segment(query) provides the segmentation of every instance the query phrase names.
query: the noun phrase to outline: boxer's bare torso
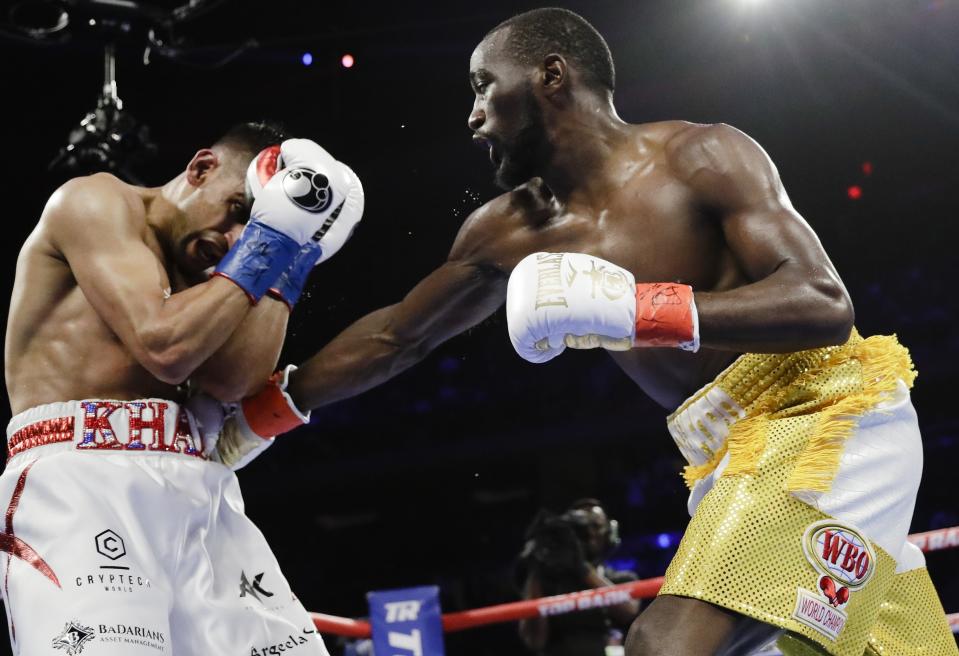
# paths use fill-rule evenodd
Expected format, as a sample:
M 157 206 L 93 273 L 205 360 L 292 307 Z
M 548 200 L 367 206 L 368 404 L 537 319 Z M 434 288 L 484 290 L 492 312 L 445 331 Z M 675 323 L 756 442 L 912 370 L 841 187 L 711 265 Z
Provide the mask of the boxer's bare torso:
M 529 253 L 538 251 L 587 253 L 615 263 L 631 271 L 638 281 L 673 281 L 691 285 L 697 291 L 724 291 L 749 282 L 727 245 L 718 218 L 705 209 L 670 164 L 666 144 L 691 125 L 677 122 L 632 126 L 605 188 L 594 199 L 586 195 L 562 206 L 539 178 L 492 201 L 469 231 L 478 233 L 464 238 L 468 242 L 489 242 L 479 247 L 480 259 L 490 278 L 506 279 L 516 264 Z M 645 392 L 664 406 L 673 406 L 714 377 L 736 356 L 729 352 L 704 349 L 695 354 L 676 349 L 648 348 L 610 353 L 616 362 Z M 505 300 L 504 291 L 499 291 L 500 300 Z
M 185 171 L 162 187 L 135 187 L 105 173 L 69 180 L 51 196 L 35 229 L 20 251 L 8 319 L 5 348 L 5 377 L 13 414 L 43 403 L 94 398 L 123 400 L 154 397 L 179 400 L 178 385 L 188 377 L 202 388 L 234 399 L 266 378 L 274 367 L 284 335 L 287 312 L 282 304 L 267 300 L 252 309 L 244 293 L 231 282 L 218 277 L 208 281 L 203 271 L 220 259 L 240 233 L 250 212 L 244 196 L 243 173 L 250 156 L 242 149 L 223 146 L 199 151 Z
M 5 360 L 7 388 L 13 413 L 43 403 L 65 400 L 91 398 L 125 399 L 154 397 L 176 399 L 176 386 L 163 383 L 143 367 L 88 301 L 59 245 L 62 239 L 71 239 L 73 230 L 83 229 L 82 223 L 61 220 L 52 209 L 69 200 L 56 197 L 24 245 L 19 255 L 6 335 Z M 170 288 L 164 254 L 157 237 L 147 224 L 144 198 L 134 188 L 104 173 L 87 180 L 85 184 L 94 186 L 102 204 L 101 210 L 113 213 L 114 220 L 128 222 L 141 236 L 154 261 L 144 261 L 142 266 L 155 268 L 164 288 Z M 59 195 L 72 193 L 68 185 Z
M 579 252 L 595 255 L 631 270 L 638 282 L 681 282 L 694 287 L 703 333 L 703 348 L 696 354 L 665 348 L 638 348 L 611 355 L 644 392 L 666 408 L 673 408 L 715 376 L 740 353 L 750 351 L 783 352 L 842 342 L 852 323 L 852 313 L 847 294 L 813 231 L 793 209 L 770 159 L 758 145 L 739 131 L 724 125 L 700 125 L 676 121 L 638 125 L 614 124 L 602 135 L 606 150 L 600 162 L 583 168 L 583 179 L 563 190 L 562 198 L 537 178 L 486 203 L 466 220 L 446 262 L 417 285 L 403 300 L 360 319 L 304 364 L 291 380 L 290 393 L 302 407 L 316 407 L 360 392 L 386 380 L 416 362 L 438 344 L 485 319 L 504 303 L 509 273 L 522 258 L 534 252 Z

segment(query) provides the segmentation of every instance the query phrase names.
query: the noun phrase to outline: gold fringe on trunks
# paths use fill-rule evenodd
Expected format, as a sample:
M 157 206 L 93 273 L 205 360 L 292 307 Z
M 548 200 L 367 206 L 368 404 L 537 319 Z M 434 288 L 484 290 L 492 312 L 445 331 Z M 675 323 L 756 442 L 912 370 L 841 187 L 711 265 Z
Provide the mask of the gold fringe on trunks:
M 858 418 L 874 408 L 895 390 L 900 379 L 911 389 L 917 375 L 908 350 L 899 343 L 895 336 L 873 336 L 854 345 L 847 353 L 841 350 L 830 359 L 832 368 L 856 360 L 861 368 L 862 392 L 838 399 L 819 411 L 819 423 L 806 448 L 797 460 L 795 466 L 786 483 L 787 490 L 794 492 L 804 490 L 816 492 L 828 492 L 839 467 L 845 441 L 855 430 Z
M 873 336 L 862 340 L 855 331 L 846 345 L 826 351 L 819 364 L 802 372 L 791 382 L 747 408 L 747 416 L 731 427 L 726 442 L 706 464 L 687 466 L 682 474 L 689 488 L 716 469 L 728 451 L 730 459 L 722 476 L 733 476 L 754 473 L 766 445 L 766 436 L 771 420 L 812 414 L 817 416 L 818 424 L 802 454 L 798 457 L 786 484 L 787 491 L 828 491 L 837 472 L 846 439 L 851 436 L 861 416 L 875 407 L 894 391 L 900 378 L 910 389 L 917 375 L 907 349 L 898 342 L 895 336 Z
M 705 463 L 698 465 L 686 465 L 683 470 L 682 475 L 688 488 L 692 489 L 697 482 L 714 471 L 727 452 L 728 448 L 728 437 L 727 441 L 722 444 L 721 448 L 716 451 L 710 460 Z

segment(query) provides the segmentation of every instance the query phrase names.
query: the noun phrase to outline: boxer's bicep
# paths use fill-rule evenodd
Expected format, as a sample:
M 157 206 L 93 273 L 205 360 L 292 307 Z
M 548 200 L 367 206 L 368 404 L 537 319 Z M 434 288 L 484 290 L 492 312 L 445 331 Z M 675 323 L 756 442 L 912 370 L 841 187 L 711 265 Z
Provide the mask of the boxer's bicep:
M 753 352 L 784 352 L 843 342 L 851 329 L 853 314 L 850 298 L 815 233 L 791 205 L 774 165 L 759 145 L 738 130 L 722 125 L 691 128 L 671 154 L 672 167 L 690 188 L 699 207 L 719 221 L 725 243 L 747 279 L 747 284 L 720 292 L 696 291 L 702 343 L 704 347 Z
M 504 301 L 507 279 L 499 273 L 468 261 L 450 259 L 423 279 L 397 304 L 393 306 L 390 319 L 392 332 L 403 341 L 414 342 L 431 350 L 444 341 L 478 324 L 497 310 Z
M 483 204 L 463 222 L 446 261 L 414 287 L 394 309 L 397 335 L 415 334 L 415 340 L 430 350 L 439 344 L 478 324 L 497 310 L 504 303 L 508 278 L 502 271 L 491 263 L 504 255 L 502 241 L 508 231 L 502 220 L 502 198 Z
M 786 267 L 808 276 L 817 272 L 834 278 L 835 272 L 817 236 L 792 206 L 775 165 L 763 149 L 745 134 L 727 125 L 716 125 L 691 129 L 682 144 L 672 152 L 672 161 L 690 186 L 699 205 L 719 217 L 726 243 L 751 281 L 760 280 Z

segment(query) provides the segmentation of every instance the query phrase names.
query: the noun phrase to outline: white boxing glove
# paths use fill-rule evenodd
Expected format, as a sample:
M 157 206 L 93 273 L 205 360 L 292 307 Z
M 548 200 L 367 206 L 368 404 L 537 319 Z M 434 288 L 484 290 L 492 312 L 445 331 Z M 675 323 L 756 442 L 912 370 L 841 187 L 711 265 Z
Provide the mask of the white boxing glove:
M 203 441 L 203 453 L 209 460 L 220 463 L 236 471 L 247 464 L 273 444 L 273 438 L 264 439 L 252 432 L 240 418 L 241 412 L 237 403 L 224 403 L 202 392 L 188 399 L 186 406 L 193 417 Z
M 221 463 L 235 471 L 245 466 L 274 443 L 274 438 L 263 438 L 250 431 L 247 425 L 243 422 L 240 408 L 237 405 L 233 414 L 226 419 L 221 430 L 215 451 L 211 459 Z
M 225 419 L 217 442 L 214 459 L 235 470 L 244 466 L 273 444 L 275 436 L 309 422 L 309 412 L 303 413 L 297 409 L 286 390 L 290 375 L 298 367 L 290 365 L 272 376 L 265 387 L 252 396 L 244 399 L 238 404 L 231 404 L 231 414 Z
M 292 139 L 282 142 L 277 163 L 283 165 L 260 189 L 254 189 L 255 198 L 251 212 L 251 223 L 260 223 L 288 236 L 301 245 L 308 243 L 345 201 L 349 191 L 350 180 L 344 175 L 341 165 L 324 149 L 310 140 Z
M 254 198 L 250 221 L 237 241 L 215 269 L 215 275 L 226 277 L 243 289 L 255 304 L 293 263 L 302 247 L 319 242 L 322 236 L 332 231 L 331 243 L 337 243 L 331 254 L 345 242 L 350 232 L 350 228 L 333 230 L 348 198 L 356 195 L 355 187 L 358 182 L 344 171 L 345 167 L 315 142 L 303 139 L 290 139 L 259 154 L 248 168 L 246 181 L 249 192 Z
M 567 347 L 586 349 L 628 350 L 636 346 L 671 346 L 693 351 L 698 349 L 698 319 L 690 286 L 676 283 L 645 283 L 637 285 L 630 271 L 597 257 L 578 253 L 534 253 L 521 260 L 510 276 L 507 292 L 507 316 L 510 339 L 518 355 L 531 362 L 540 363 L 556 357 Z
M 286 303 L 291 310 L 299 299 L 313 267 L 333 256 L 349 240 L 363 216 L 365 201 L 363 186 L 353 170 L 345 164 L 337 161 L 318 145 L 309 140 L 287 140 L 280 146 L 274 146 L 264 150 L 253 160 L 248 168 L 246 181 L 248 195 L 254 198 L 261 193 L 265 184 L 288 162 L 299 162 L 305 158 L 304 153 L 311 153 L 311 158 L 317 161 L 326 158 L 331 177 L 346 191 L 338 206 L 331 212 L 306 244 L 302 245 L 294 259 L 270 287 L 270 294 Z
M 337 162 L 335 174 L 341 178 L 341 183 L 345 193 L 342 203 L 339 207 L 338 212 L 332 213 L 329 217 L 313 236 L 312 241 L 320 247 L 320 254 L 314 264 L 319 264 L 333 256 L 349 240 L 362 218 L 365 206 L 365 196 L 362 184 L 352 169 L 342 162 Z

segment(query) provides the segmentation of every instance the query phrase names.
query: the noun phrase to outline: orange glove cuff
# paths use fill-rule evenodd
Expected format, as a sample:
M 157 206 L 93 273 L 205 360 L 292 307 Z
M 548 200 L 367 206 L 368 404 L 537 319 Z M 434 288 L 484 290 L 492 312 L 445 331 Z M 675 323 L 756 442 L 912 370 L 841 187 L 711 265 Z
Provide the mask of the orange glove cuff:
M 245 398 L 241 403 L 241 410 L 246 421 L 251 430 L 259 436 L 265 439 L 271 439 L 275 436 L 286 432 L 306 423 L 309 419 L 298 412 L 292 404 L 290 397 L 286 394 L 280 385 L 285 373 L 281 371 L 273 375 L 266 386 L 261 391 L 250 397 Z
M 636 287 L 636 325 L 634 345 L 644 347 L 671 347 L 694 351 L 699 349 L 699 325 L 692 287 L 676 283 L 638 283 Z

